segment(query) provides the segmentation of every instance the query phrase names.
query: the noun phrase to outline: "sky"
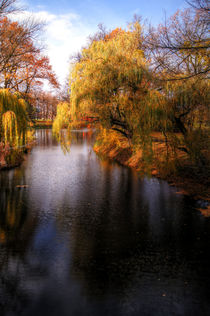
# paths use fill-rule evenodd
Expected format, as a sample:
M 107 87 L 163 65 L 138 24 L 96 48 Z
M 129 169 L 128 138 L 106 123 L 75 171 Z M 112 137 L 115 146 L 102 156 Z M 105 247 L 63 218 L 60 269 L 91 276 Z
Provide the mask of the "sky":
M 179 9 L 187 7 L 185 0 L 120 0 L 97 1 L 95 0 L 61 0 L 57 1 L 53 0 L 20 0 L 21 4 L 25 8 L 26 14 L 32 14 L 37 18 L 46 22 L 44 37 L 46 49 L 46 54 L 49 56 L 51 64 L 61 84 L 63 84 L 68 76 L 69 72 L 69 57 L 79 51 L 82 47 L 86 45 L 88 36 L 96 32 L 98 24 L 102 23 L 110 30 L 119 27 L 126 28 L 127 23 L 132 21 L 134 14 L 140 15 L 143 19 L 147 19 L 152 25 L 156 25 L 162 22 L 165 16 L 169 17 Z

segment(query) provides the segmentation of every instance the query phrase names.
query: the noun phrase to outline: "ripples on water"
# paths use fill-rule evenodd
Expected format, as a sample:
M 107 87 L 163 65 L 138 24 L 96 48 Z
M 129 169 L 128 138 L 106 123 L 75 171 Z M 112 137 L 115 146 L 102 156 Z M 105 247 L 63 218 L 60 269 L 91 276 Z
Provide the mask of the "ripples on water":
M 0 173 L 0 315 L 50 315 L 54 316 L 89 315 L 93 316 L 154 315 L 210 315 L 210 262 L 209 258 L 210 246 L 210 220 L 202 216 L 194 207 L 189 198 L 176 194 L 175 188 L 170 188 L 166 182 L 155 179 L 141 179 L 131 170 L 98 158 L 92 150 L 92 132 L 86 130 L 73 132 L 70 153 L 64 155 L 60 147 L 52 137 L 50 130 L 37 130 L 38 143 L 21 167 Z M 16 185 L 28 185 L 24 189 Z

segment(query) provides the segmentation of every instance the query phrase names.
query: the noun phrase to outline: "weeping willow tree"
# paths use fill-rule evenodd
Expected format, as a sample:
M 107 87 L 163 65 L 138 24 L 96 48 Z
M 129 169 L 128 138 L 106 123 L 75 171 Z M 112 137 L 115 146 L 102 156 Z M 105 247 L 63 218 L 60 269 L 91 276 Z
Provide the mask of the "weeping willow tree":
M 2 116 L 2 123 L 4 131 L 4 139 L 5 143 L 17 143 L 18 132 L 17 131 L 17 121 L 15 113 L 12 111 L 6 111 Z
M 174 148 L 174 150 L 180 150 L 184 152 L 195 162 L 199 164 L 205 164 L 205 159 L 203 154 L 210 147 L 209 130 L 210 108 L 209 109 L 210 99 L 210 86 L 208 80 L 204 78 L 192 78 L 188 80 L 181 80 L 167 82 L 163 89 L 164 93 L 164 103 L 166 123 L 165 127 L 162 122 L 161 127 L 168 136 L 170 143 Z
M 106 142 L 117 143 L 116 136 L 126 139 L 133 152 L 140 150 L 142 154 L 141 159 L 146 162 L 154 162 L 153 153 L 156 149 L 157 158 L 162 154 L 164 167 L 166 162 L 173 162 L 176 169 L 176 160 L 182 159 L 183 155 L 197 164 L 205 164 L 204 153 L 208 147 L 209 139 L 208 135 L 209 107 L 209 84 L 205 76 L 187 76 L 182 73 L 185 69 L 177 71 L 176 77 L 169 81 L 167 70 L 154 71 L 150 63 L 146 58 L 143 48 L 145 44 L 141 27 L 139 23 L 134 23 L 129 26 L 128 30 L 117 29 L 102 37 L 94 39 L 87 48 L 83 49 L 78 60 L 73 66 L 70 81 L 71 94 L 70 99 L 72 120 L 78 120 L 83 113 L 93 113 L 98 117 L 102 127 L 101 143 Z M 158 141 L 151 135 L 155 132 L 162 132 Z M 154 146 L 154 142 L 158 142 L 158 146 Z M 109 133 L 112 130 L 115 134 Z
M 70 104 L 67 102 L 62 102 L 57 105 L 57 114 L 55 119 L 53 123 L 53 131 L 56 133 L 58 133 L 62 128 L 67 127 L 69 126 L 71 117 L 70 112 Z
M 130 24 L 128 31 L 117 29 L 106 35 L 104 39 L 93 41 L 88 48 L 82 50 L 81 58 L 74 66 L 71 75 L 70 83 L 71 95 L 71 108 L 73 119 L 77 119 L 80 114 L 88 111 L 96 114 L 103 128 L 115 131 L 126 138 L 132 144 L 140 144 L 145 154 L 151 154 L 151 132 L 157 124 L 159 120 L 159 116 L 162 111 L 161 94 L 154 87 L 152 83 L 152 75 L 142 49 L 141 48 L 142 30 L 139 23 Z
M 27 121 L 28 121 L 26 109 L 26 104 L 24 100 L 19 98 L 17 95 L 12 95 L 7 89 L 2 89 L 0 92 L 0 141 L 6 144 L 10 144 L 12 146 L 20 146 L 25 144 L 26 139 Z
M 53 133 L 60 144 L 65 154 L 68 150 L 69 152 L 71 140 L 70 125 L 71 118 L 70 109 L 70 104 L 67 102 L 62 102 L 57 105 L 57 114 L 55 119 L 53 123 Z M 65 130 L 62 129 L 66 128 L 65 129 Z

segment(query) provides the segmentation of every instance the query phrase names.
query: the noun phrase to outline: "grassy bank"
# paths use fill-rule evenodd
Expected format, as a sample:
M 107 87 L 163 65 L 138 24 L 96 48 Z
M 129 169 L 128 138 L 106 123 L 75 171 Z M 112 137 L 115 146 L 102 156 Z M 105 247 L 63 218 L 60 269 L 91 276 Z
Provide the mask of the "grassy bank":
M 52 120 L 34 120 L 33 123 L 34 125 L 32 126 L 36 129 L 47 129 L 52 128 L 53 122 Z
M 154 176 L 166 180 L 169 184 L 177 187 L 178 193 L 189 195 L 196 200 L 206 200 L 210 202 L 210 165 L 204 167 L 206 168 L 201 168 L 192 163 L 186 153 L 179 151 L 175 155 L 169 150 L 162 133 L 156 133 L 152 134 L 152 142 L 153 156 L 148 160 L 144 160 L 141 149 L 130 144 L 126 138 L 113 131 L 108 133 L 107 135 L 99 135 L 94 148 L 95 152 L 100 155 L 107 157 L 112 160 L 114 160 L 125 166 L 133 168 L 138 171 L 142 175 L 147 174 L 150 176 Z
M 93 128 L 97 127 L 98 123 L 96 122 L 91 122 L 83 120 L 79 121 L 73 122 L 71 124 L 71 129 L 76 129 L 89 128 Z

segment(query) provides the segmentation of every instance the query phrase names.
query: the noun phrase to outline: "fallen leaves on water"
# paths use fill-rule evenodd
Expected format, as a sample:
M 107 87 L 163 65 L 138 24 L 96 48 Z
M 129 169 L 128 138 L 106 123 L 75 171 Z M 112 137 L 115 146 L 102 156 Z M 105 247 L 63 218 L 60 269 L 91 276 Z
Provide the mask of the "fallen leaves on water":
M 28 185 L 16 185 L 16 188 L 28 188 Z
M 204 217 L 210 217 L 210 204 L 208 207 L 203 209 L 199 209 L 199 210 L 202 214 Z

